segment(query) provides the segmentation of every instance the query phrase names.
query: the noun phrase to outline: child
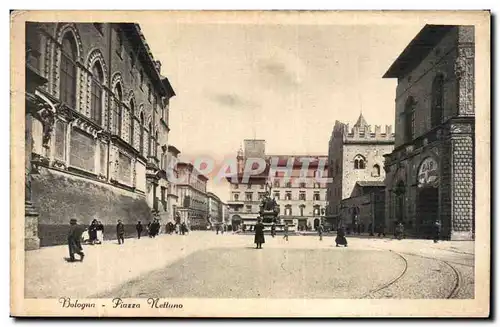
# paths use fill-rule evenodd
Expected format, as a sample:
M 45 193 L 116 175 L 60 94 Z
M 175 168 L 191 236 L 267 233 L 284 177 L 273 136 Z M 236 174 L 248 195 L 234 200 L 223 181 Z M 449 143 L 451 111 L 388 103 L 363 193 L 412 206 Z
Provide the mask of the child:
M 284 234 L 283 239 L 286 239 L 287 243 L 288 241 L 288 234 L 289 230 L 288 223 L 285 223 L 284 230 Z

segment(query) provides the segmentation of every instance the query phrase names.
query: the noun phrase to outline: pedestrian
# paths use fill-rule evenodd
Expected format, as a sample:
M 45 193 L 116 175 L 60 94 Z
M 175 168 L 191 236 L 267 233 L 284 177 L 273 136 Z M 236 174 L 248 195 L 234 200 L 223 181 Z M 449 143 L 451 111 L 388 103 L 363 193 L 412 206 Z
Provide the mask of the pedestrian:
M 336 244 L 336 248 L 337 247 L 340 245 L 344 245 L 344 247 L 347 247 L 347 240 L 345 236 L 345 232 L 344 227 L 340 226 L 337 231 L 337 236 L 335 240 Z
M 89 227 L 88 228 L 89 239 L 91 244 L 93 245 L 96 243 L 97 239 L 97 220 L 95 219 L 93 219 Z
M 256 245 L 256 249 L 262 249 L 262 244 L 265 243 L 264 232 L 264 226 L 261 221 L 262 221 L 261 218 L 258 218 L 257 224 L 255 226 L 255 233 L 254 242 Z
M 324 229 L 323 224 L 320 224 L 318 227 L 319 240 L 322 241 L 323 237 L 323 235 Z
M 97 242 L 98 244 L 102 244 L 104 240 L 104 226 L 101 221 L 97 220 L 96 226 Z
M 78 225 L 76 219 L 70 219 L 70 226 L 67 239 L 68 241 L 69 254 L 69 258 L 67 261 L 71 262 L 75 262 L 75 254 L 78 254 L 80 257 L 80 261 L 83 261 L 84 257 L 83 249 L 81 243 L 82 234 L 84 230 L 83 226 Z
M 287 222 L 285 222 L 284 229 L 284 234 L 283 239 L 285 239 L 288 243 L 288 237 L 289 227 Z
M 182 222 L 180 226 L 180 230 L 183 236 L 184 235 L 186 234 L 188 230 L 186 225 L 185 222 Z
M 435 230 L 433 232 L 434 236 L 434 243 L 437 243 L 439 241 L 441 232 L 441 224 L 439 220 L 440 219 L 436 219 L 436 222 L 435 220 L 433 228 Z
M 118 244 L 124 244 L 124 226 L 121 220 L 118 220 L 118 222 L 116 226 L 116 230 L 117 234 Z
M 220 234 L 219 233 L 220 228 L 219 224 L 216 224 L 215 228 L 216 230 L 216 235 Z
M 396 237 L 399 241 L 400 240 L 403 238 L 404 229 L 404 227 L 402 223 L 403 222 L 399 222 L 396 227 Z
M 380 238 L 381 236 L 385 237 L 386 236 L 385 233 L 385 225 L 383 224 L 379 224 L 378 229 L 378 235 L 376 235 Z
M 136 224 L 136 229 L 138 237 L 139 240 L 140 238 L 143 230 L 143 226 L 141 222 L 141 221 L 138 221 L 137 226 Z
M 271 227 L 271 236 L 274 238 L 276 234 L 276 223 L 275 225 L 274 221 Z

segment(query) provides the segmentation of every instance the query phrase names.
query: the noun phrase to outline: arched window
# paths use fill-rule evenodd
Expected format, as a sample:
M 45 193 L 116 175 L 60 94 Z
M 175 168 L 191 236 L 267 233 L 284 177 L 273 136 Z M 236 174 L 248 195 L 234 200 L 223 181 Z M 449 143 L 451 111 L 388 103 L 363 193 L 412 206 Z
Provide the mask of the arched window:
M 60 100 L 71 108 L 76 109 L 76 92 L 77 74 L 76 63 L 77 53 L 76 44 L 72 34 L 68 32 L 65 35 L 62 41 L 61 63 L 60 70 Z
M 376 163 L 373 167 L 372 176 L 375 177 L 379 177 L 380 175 L 380 166 L 377 164 Z
M 154 156 L 157 157 L 157 153 L 159 145 L 158 135 L 158 131 L 156 131 L 155 134 L 155 142 L 154 146 L 155 144 L 154 151 Z
M 122 88 L 120 83 L 117 83 L 116 86 L 115 91 L 115 95 L 116 99 L 115 100 L 114 113 L 113 117 L 114 117 L 114 125 L 116 129 L 116 134 L 121 137 L 122 133 L 122 115 L 123 117 L 122 108 L 122 101 L 123 95 Z
M 144 121 L 144 115 L 142 111 L 140 114 L 140 143 L 139 148 L 141 155 L 144 155 L 144 128 L 145 130 Z
M 102 121 L 102 116 L 103 96 L 102 92 L 103 74 L 102 68 L 99 62 L 96 62 L 93 67 L 92 71 L 91 92 L 91 119 L 97 123 L 97 124 L 101 125 Z
M 135 108 L 135 104 L 133 99 L 131 99 L 130 102 L 130 117 L 129 132 L 130 144 L 134 145 L 134 124 Z
M 365 158 L 361 155 L 356 155 L 354 159 L 354 169 L 365 169 L 366 167 L 366 162 Z
M 431 120 L 431 128 L 435 127 L 441 124 L 443 119 L 444 91 L 444 78 L 442 74 L 438 74 L 434 79 L 432 86 L 432 97 Z
M 415 134 L 415 110 L 416 102 L 413 97 L 410 96 L 407 100 L 405 104 L 404 115 L 404 124 L 405 128 L 404 135 L 404 139 L 405 143 L 411 142 L 414 138 Z
M 148 125 L 149 134 L 148 143 L 148 157 L 151 156 L 152 152 L 153 135 L 152 126 L 150 122 Z

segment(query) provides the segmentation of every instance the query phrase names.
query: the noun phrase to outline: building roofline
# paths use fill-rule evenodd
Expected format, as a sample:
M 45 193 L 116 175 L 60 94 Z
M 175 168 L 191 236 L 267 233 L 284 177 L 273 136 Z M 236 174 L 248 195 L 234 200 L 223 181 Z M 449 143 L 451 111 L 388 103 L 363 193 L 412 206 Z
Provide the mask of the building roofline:
M 421 62 L 425 57 L 444 36 L 456 26 L 454 25 L 434 25 L 426 24 L 407 46 L 389 68 L 382 78 L 397 78 L 403 75 L 417 64 Z
M 168 145 L 167 150 L 168 152 L 172 152 L 172 153 L 176 154 L 176 155 L 181 153 L 179 149 L 178 150 L 175 146 L 171 145 Z

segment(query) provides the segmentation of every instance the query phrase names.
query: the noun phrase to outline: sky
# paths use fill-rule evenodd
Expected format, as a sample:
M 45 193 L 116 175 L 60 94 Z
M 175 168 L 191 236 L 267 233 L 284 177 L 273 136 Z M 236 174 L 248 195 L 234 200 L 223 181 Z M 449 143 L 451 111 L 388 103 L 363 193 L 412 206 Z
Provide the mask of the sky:
M 359 25 L 217 24 L 163 23 L 155 21 L 140 24 L 155 59 L 162 62 L 162 75 L 167 76 L 177 95 L 170 100 L 170 126 L 169 143 L 181 150 L 181 160 L 191 160 L 199 156 L 207 156 L 218 162 L 228 157 L 234 157 L 244 139 L 265 139 L 267 154 L 298 154 L 327 155 L 329 138 L 336 120 L 353 125 L 361 112 L 370 125 L 394 125 L 394 104 L 396 80 L 381 78 L 392 63 L 424 25 Z M 228 184 L 210 181 L 207 188 L 226 202 L 229 197 Z

